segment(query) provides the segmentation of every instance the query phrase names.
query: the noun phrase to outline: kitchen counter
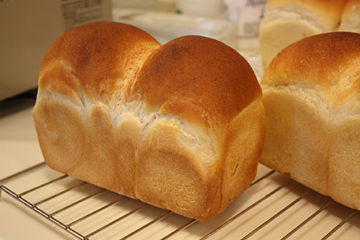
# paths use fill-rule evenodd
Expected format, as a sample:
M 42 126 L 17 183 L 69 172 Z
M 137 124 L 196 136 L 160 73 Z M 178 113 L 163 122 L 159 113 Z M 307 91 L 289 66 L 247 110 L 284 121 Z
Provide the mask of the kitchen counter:
M 21 97 L 7 100 L 0 101 L 0 156 L 2 165 L 7 167 L 0 168 L 0 179 L 1 179 L 22 169 L 33 165 L 43 160 L 42 157 L 38 142 L 34 125 L 31 115 L 31 112 L 35 101 L 33 99 Z
M 34 102 L 34 98 L 24 97 L 20 97 L 0 102 L 0 159 L 1 163 L 0 174 L 0 180 L 10 175 L 44 161 L 39 146 L 31 113 Z M 41 216 L 32 212 L 26 206 L 21 204 L 3 192 L 0 199 L 0 240 L 35 239 L 70 239 L 68 234 Z M 16 187 L 23 184 L 17 182 L 11 186 Z M 32 184 L 32 181 L 26 183 Z M 0 182 L 0 185 L 4 183 Z M 8 182 L 4 182 L 6 185 Z

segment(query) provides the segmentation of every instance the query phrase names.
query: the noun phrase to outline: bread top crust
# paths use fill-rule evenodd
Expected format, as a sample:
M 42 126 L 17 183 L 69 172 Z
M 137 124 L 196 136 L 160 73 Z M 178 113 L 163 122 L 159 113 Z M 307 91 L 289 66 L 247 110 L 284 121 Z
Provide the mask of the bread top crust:
M 125 24 L 113 22 L 97 22 L 83 25 L 67 32 L 58 38 L 48 50 L 42 62 L 39 79 L 39 89 L 38 96 L 45 92 L 57 95 L 86 108 L 95 103 L 101 103 L 111 108 L 114 119 L 125 109 L 140 104 L 141 109 L 147 118 L 151 118 L 155 113 L 174 115 L 216 138 L 220 141 L 227 133 L 226 127 L 242 110 L 256 100 L 260 101 L 262 96 L 262 90 L 250 65 L 238 52 L 226 45 L 216 40 L 199 36 L 186 36 L 175 39 L 162 46 L 151 36 L 138 28 Z M 199 132 L 193 128 L 189 131 Z
M 133 87 L 132 97 L 137 98 L 146 104 L 149 109 L 160 109 L 160 113 L 166 113 L 175 115 L 190 122 L 211 126 L 220 126 L 228 123 L 243 109 L 256 99 L 261 99 L 262 92 L 252 69 L 245 59 L 233 49 L 216 40 L 199 36 L 186 36 L 172 40 L 155 51 L 144 64 Z
M 145 32 L 130 25 L 111 22 L 97 22 L 80 26 L 65 33 L 54 42 L 45 55 L 41 64 L 39 80 L 39 95 L 45 91 L 62 95 L 79 104 L 84 104 L 88 101 L 93 103 L 100 102 L 107 104 L 111 103 L 116 104 L 119 98 L 125 102 L 140 98 L 146 105 L 146 109 L 158 111 L 162 105 L 161 113 L 168 113 L 197 122 L 201 125 L 210 125 L 230 122 L 241 110 L 256 99 L 260 99 L 262 93 L 253 71 L 244 58 L 233 49 L 216 40 L 198 36 L 189 36 L 178 38 L 162 46 L 151 36 Z
M 325 28 L 322 30 L 329 31 L 335 29 L 339 25 L 345 4 L 346 4 L 347 0 L 267 0 L 266 12 L 267 11 L 279 10 L 284 11 L 292 11 L 297 12 L 300 14 L 306 14 L 309 16 L 302 16 L 305 18 L 309 18 L 316 22 L 320 27 Z M 277 18 L 277 14 L 269 14 L 273 16 L 266 16 L 267 14 L 265 12 L 265 18 L 270 18 L 266 21 L 271 21 L 272 19 Z
M 304 89 L 313 89 L 318 91 L 322 97 L 331 106 L 343 111 L 351 110 L 356 112 L 360 111 L 360 107 L 353 108 L 360 98 L 360 34 L 347 32 L 336 32 L 332 33 L 326 33 L 308 37 L 290 45 L 281 51 L 273 60 L 262 77 L 261 84 L 264 90 L 269 87 L 296 85 L 297 86 Z
M 118 97 L 121 93 L 117 92 L 126 81 L 133 78 L 139 63 L 160 45 L 154 38 L 145 32 L 137 28 L 130 25 L 104 21 L 94 23 L 86 24 L 68 31 L 58 38 L 51 46 L 44 56 L 40 69 L 39 84 L 39 90 L 58 93 L 79 103 L 86 101 L 109 103 L 113 97 Z

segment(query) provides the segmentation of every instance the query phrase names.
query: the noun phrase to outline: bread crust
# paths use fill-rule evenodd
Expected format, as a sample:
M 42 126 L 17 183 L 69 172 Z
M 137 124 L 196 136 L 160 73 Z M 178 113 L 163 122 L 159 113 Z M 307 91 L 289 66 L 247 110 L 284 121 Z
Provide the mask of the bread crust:
M 110 22 L 98 22 L 81 26 L 66 33 L 57 40 L 45 55 L 40 71 L 38 97 L 33 113 L 41 147 L 46 163 L 52 168 L 82 180 L 148 203 L 202 221 L 206 221 L 216 216 L 249 187 L 255 176 L 265 137 L 265 114 L 261 100 L 262 92 L 254 73 L 246 60 L 233 49 L 216 40 L 197 36 L 189 36 L 176 39 L 162 46 L 153 38 L 141 30 L 125 24 Z M 70 155 L 67 149 L 71 149 L 77 153 Z M 77 129 L 73 133 L 69 132 L 72 128 Z
M 345 32 L 335 32 L 308 37 L 293 44 L 281 51 L 274 59 L 263 76 L 261 83 L 264 92 L 263 101 L 266 113 L 267 130 L 264 150 L 260 162 L 284 174 L 289 174 L 292 178 L 322 194 L 328 195 L 338 202 L 355 209 L 360 209 L 360 164 L 358 157 L 360 150 L 359 142 L 360 100 L 359 90 L 360 84 L 360 34 Z

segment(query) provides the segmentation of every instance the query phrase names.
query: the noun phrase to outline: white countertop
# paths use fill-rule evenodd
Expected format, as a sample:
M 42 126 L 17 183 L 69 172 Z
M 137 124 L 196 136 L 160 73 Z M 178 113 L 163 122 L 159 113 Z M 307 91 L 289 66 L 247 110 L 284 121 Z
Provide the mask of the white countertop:
M 0 159 L 1 163 L 0 174 L 0 180 L 19 171 L 32 166 L 43 161 L 43 159 L 38 142 L 34 125 L 31 113 L 34 101 L 26 98 L 27 99 L 13 99 L 0 102 Z M 0 240 L 35 239 L 70 239 L 67 233 L 50 223 L 44 218 L 37 214 L 35 214 L 25 206 L 21 204 L 3 192 L 0 199 Z
M 34 125 L 31 115 L 31 113 L 34 101 L 30 99 L 15 99 L 11 100 L 0 101 L 0 156 L 2 164 L 7 167 L 0 168 L 0 179 L 1 179 L 24 168 L 29 167 L 43 160 L 42 157 L 38 142 Z

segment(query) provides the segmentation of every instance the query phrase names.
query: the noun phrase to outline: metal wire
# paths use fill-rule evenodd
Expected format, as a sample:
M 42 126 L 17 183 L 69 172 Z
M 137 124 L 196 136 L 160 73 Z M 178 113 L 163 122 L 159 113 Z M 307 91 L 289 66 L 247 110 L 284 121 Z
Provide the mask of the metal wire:
M 179 232 L 190 226 L 196 222 L 196 221 L 197 220 L 193 219 L 191 220 L 185 224 L 178 228 L 177 229 L 166 236 L 161 239 L 163 240 L 167 239 Z
M 266 221 L 253 230 L 248 234 L 244 237 L 242 239 L 244 240 L 249 238 L 265 226 L 271 222 L 276 218 L 286 211 L 288 210 L 298 202 L 312 192 L 313 191 L 309 189 L 309 190 L 299 197 L 285 207 L 279 211 L 274 215 Z
M 297 226 L 291 230 L 288 234 L 283 237 L 282 240 L 283 240 L 287 239 L 302 227 L 309 222 L 315 217 L 329 206 L 335 201 L 331 200 L 328 202 L 317 210 L 317 211 L 310 216 Z
M 86 238 L 89 238 L 94 235 L 102 231 L 119 221 L 137 212 L 149 204 L 144 203 L 146 204 L 144 204 L 137 208 L 120 217 L 109 223 L 97 229 L 86 236 Z
M 156 218 L 150 222 L 137 229 L 129 234 L 121 238 L 120 240 L 124 240 L 127 239 L 132 236 L 148 227 L 149 227 L 153 224 L 161 220 L 171 214 L 173 213 L 171 211 L 167 211 L 167 212 L 160 216 Z
M 81 182 L 56 193 L 50 196 L 33 203 L 24 198 L 28 194 L 34 192 L 68 177 L 67 175 L 64 175 L 39 185 L 20 193 L 16 193 L 4 185 L 0 185 L 0 198 L 2 191 L 22 203 L 79 239 L 86 240 L 105 230 L 111 226 L 137 213 L 142 209 L 150 205 L 144 203 L 132 210 L 97 228 L 86 234 L 81 233 L 73 227 L 96 214 L 100 214 L 106 209 L 128 198 L 120 195 L 114 200 L 68 223 L 64 223 L 54 216 L 74 207 L 83 202 L 108 191 L 104 189 L 100 189 L 49 213 L 40 208 L 41 205 L 64 194 L 78 189 L 89 183 Z M 226 220 L 199 239 L 206 239 L 212 236 L 219 231 L 223 229 L 228 225 L 276 193 L 295 181 L 289 179 L 288 181 L 269 192 L 263 196 L 258 200 L 232 217 Z M 249 231 L 242 239 L 248 239 L 274 220 L 297 204 L 301 200 L 314 191 L 309 189 L 255 228 Z M 331 200 L 327 202 L 297 226 L 289 231 L 282 239 L 287 239 L 311 221 L 316 216 L 329 207 L 335 201 Z M 174 214 L 170 210 L 144 224 L 133 231 L 119 239 L 127 239 L 150 227 L 161 220 L 166 219 L 169 215 Z M 347 222 L 359 212 L 354 210 L 335 227 L 321 239 L 327 239 L 331 236 Z M 184 224 L 166 235 L 161 239 L 168 239 L 194 224 L 199 222 L 191 219 Z M 21 175 L 26 174 L 44 164 L 38 164 L 34 166 L 0 180 L 0 182 L 4 182 Z M 252 183 L 250 187 L 254 186 L 275 173 L 274 171 L 270 171 Z
M 8 176 L 4 178 L 0 179 L 0 183 L 4 182 L 11 179 L 21 175 L 30 171 L 36 169 L 41 166 L 45 165 L 45 162 L 41 162 L 37 164 L 28 168 L 24 169 L 23 170 Z
M 342 226 L 352 218 L 358 211 L 355 210 L 351 213 L 342 221 L 334 228 L 325 236 L 321 239 L 323 240 L 326 240 L 327 239 L 332 235 Z

